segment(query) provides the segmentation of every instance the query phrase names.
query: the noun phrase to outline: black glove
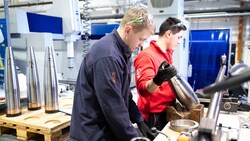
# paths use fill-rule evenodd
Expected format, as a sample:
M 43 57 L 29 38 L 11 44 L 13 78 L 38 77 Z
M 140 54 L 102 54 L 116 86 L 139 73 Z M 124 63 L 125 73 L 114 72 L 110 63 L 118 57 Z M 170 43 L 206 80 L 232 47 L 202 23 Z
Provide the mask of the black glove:
M 174 66 L 169 64 L 165 61 L 163 61 L 159 67 L 158 71 L 156 75 L 153 79 L 153 81 L 156 85 L 160 86 L 164 81 L 168 81 L 169 80 L 178 73 L 177 72 L 177 71 Z
M 146 125 L 146 123 L 142 121 L 142 122 L 137 123 L 138 127 L 141 132 L 143 136 L 149 138 L 151 140 L 153 140 L 157 135 L 157 134 L 152 132 L 150 128 Z

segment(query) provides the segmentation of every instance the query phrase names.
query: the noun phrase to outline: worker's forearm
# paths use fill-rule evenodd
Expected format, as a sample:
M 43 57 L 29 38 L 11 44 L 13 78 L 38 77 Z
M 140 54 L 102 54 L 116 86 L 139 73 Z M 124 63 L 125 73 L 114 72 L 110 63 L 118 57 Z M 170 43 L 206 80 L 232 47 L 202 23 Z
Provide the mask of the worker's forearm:
M 156 92 L 159 87 L 159 86 L 154 83 L 152 78 L 151 80 L 149 80 L 146 84 L 146 88 L 148 92 L 152 93 Z

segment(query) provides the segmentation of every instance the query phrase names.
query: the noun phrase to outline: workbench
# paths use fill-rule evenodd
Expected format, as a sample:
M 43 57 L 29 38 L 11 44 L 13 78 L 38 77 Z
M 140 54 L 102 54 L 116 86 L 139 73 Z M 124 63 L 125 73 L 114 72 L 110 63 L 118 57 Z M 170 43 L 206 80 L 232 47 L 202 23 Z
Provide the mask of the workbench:
M 221 139 L 221 141 L 227 141 L 227 138 L 238 138 L 238 141 L 245 141 L 249 140 L 250 130 L 250 112 L 245 112 L 239 111 L 236 113 L 230 113 L 221 111 L 219 115 L 218 121 L 217 124 L 218 126 L 221 122 L 223 128 L 222 129 L 223 133 Z M 160 134 L 158 134 L 154 141 L 168 141 L 168 140 L 164 134 L 166 134 L 171 140 L 172 141 L 177 141 L 177 140 L 181 133 L 175 131 L 170 128 L 170 124 L 168 123 L 162 130 Z M 205 114 L 207 110 L 207 108 L 206 107 L 205 110 Z

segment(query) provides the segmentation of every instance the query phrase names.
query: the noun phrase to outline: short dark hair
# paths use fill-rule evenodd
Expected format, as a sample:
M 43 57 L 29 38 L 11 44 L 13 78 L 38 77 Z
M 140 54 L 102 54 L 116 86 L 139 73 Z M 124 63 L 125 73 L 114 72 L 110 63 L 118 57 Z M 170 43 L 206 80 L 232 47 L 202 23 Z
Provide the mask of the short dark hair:
M 185 25 L 183 24 L 182 24 L 181 20 L 178 19 L 173 17 L 170 17 L 166 19 L 161 25 L 159 29 L 159 36 L 163 36 L 166 31 L 170 30 L 175 34 L 181 31 L 182 30 L 186 31 L 185 30 L 187 29 Z

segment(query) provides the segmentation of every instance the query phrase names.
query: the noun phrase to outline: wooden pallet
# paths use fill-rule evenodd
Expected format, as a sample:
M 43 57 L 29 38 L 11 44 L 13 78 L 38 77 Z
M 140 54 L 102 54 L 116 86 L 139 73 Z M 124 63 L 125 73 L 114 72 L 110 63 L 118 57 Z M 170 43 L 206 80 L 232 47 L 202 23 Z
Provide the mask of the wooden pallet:
M 6 115 L 5 114 L 0 116 L 0 134 L 8 133 L 9 129 L 13 131 L 13 128 L 16 132 L 17 139 L 25 140 L 29 140 L 35 136 L 43 135 L 44 137 L 44 141 L 58 141 L 63 140 L 68 136 L 71 116 L 65 114 L 60 112 L 54 113 L 45 113 L 45 111 L 43 107 L 42 109 L 33 111 L 29 111 L 26 109 L 22 109 L 22 113 L 20 116 L 14 117 L 6 117 Z M 64 104 L 60 104 L 61 106 L 65 105 L 68 106 L 71 104 L 68 103 Z

